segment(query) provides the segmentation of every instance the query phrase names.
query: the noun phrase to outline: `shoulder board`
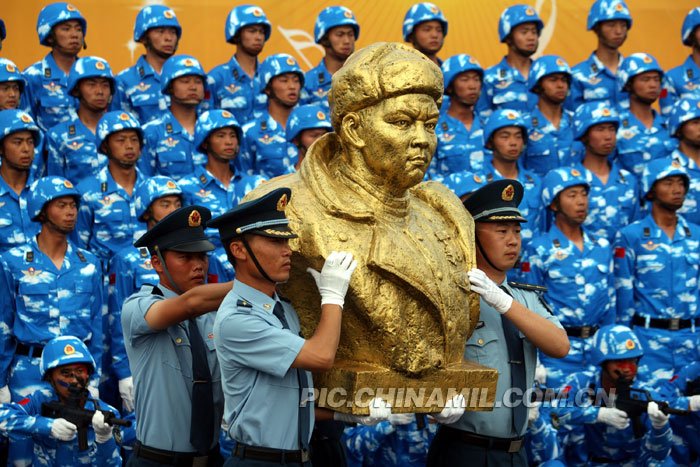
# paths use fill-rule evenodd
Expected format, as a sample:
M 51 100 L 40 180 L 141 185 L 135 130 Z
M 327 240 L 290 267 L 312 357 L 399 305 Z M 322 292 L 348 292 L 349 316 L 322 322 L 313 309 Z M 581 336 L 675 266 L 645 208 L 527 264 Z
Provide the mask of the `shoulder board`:
M 687 69 L 686 72 L 687 78 L 691 80 L 694 78 L 694 73 L 692 69 Z
M 562 245 L 561 244 L 559 240 L 555 238 L 552 242 L 555 247 L 558 248 Z
M 514 288 L 536 292 L 543 293 L 547 291 L 547 287 L 531 284 L 522 283 L 510 281 L 509 280 L 508 285 Z
M 267 122 L 262 120 L 260 122 L 260 127 L 262 131 L 266 131 L 267 129 Z
M 504 79 L 506 76 L 507 72 L 504 68 L 500 68 L 498 72 L 499 77 L 500 79 Z
M 237 307 L 240 308 L 246 308 L 251 309 L 253 308 L 252 304 L 245 300 L 241 299 L 240 298 L 237 302 Z
M 148 251 L 148 249 L 144 247 L 140 247 L 142 248 L 139 248 L 139 253 L 142 258 L 146 258 L 149 256 Z
M 202 184 L 203 182 L 203 184 L 207 182 L 207 177 L 203 174 L 201 174 L 199 179 Z
M 690 237 L 691 236 L 691 232 L 690 228 L 686 226 L 685 228 L 684 226 L 685 233 L 687 237 Z
M 238 80 L 239 76 L 239 74 L 238 70 L 234 68 L 232 71 L 232 72 L 234 79 Z
M 591 71 L 594 73 L 598 73 L 599 69 L 597 65 L 598 64 L 592 63 L 591 66 Z
M 102 182 L 101 185 L 101 190 L 103 193 L 107 191 L 107 182 Z
M 86 257 L 84 255 L 81 250 L 76 250 L 76 254 L 80 260 L 81 262 L 86 263 L 87 261 Z
M 74 124 L 70 124 L 68 128 L 68 133 L 71 137 L 72 136 L 76 134 L 76 128 Z
M 444 131 L 448 131 L 449 128 L 447 122 L 443 121 L 441 125 L 442 130 Z
M 32 250 L 30 250 L 26 252 L 25 257 L 25 261 L 28 262 L 33 262 L 34 260 L 34 254 Z
M 166 132 L 169 134 L 173 132 L 173 127 L 171 123 L 167 123 L 166 126 Z
M 533 127 L 537 127 L 539 122 L 537 117 L 533 116 L 532 119 L 532 123 Z
M 320 73 L 318 76 L 318 80 L 320 85 L 321 84 L 325 83 L 326 77 L 325 78 L 325 73 Z
M 51 73 L 51 69 L 48 67 L 47 66 L 44 70 L 44 77 L 46 78 L 50 78 L 52 74 Z
M 649 227 L 645 227 L 643 231 L 644 238 L 645 237 L 650 237 L 650 231 Z
M 145 75 L 145 71 L 142 65 L 137 68 L 137 70 L 141 78 L 143 78 Z

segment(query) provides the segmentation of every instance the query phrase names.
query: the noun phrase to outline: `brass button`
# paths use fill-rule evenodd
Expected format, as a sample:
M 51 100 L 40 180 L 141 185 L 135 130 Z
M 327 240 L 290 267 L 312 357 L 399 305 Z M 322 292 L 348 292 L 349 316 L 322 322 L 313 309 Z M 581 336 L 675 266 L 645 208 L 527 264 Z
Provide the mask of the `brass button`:
M 176 344 L 181 344 L 182 342 L 182 338 L 179 338 L 179 337 L 175 339 Z
M 271 309 L 272 306 L 268 303 L 264 303 L 266 304 L 263 304 L 263 307 L 267 310 Z
M 484 340 L 481 338 L 477 340 L 477 344 L 479 345 L 483 345 L 484 344 Z
M 347 234 L 343 233 L 341 233 L 338 235 L 338 239 L 342 242 L 346 242 L 348 239 L 348 238 Z

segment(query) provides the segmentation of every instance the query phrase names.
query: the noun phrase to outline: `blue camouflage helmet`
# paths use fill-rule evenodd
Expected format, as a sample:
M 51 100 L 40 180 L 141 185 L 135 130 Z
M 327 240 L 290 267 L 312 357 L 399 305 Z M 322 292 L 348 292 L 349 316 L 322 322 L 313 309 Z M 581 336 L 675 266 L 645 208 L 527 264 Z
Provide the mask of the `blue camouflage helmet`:
M 646 72 L 655 71 L 659 73 L 662 79 L 664 75 L 664 72 L 655 58 L 649 54 L 645 53 L 633 53 L 624 59 L 618 72 L 618 80 L 620 87 L 624 89 L 632 78 Z
M 21 72 L 17 67 L 15 63 L 8 59 L 4 58 L 0 58 L 0 82 L 5 82 L 16 81 L 20 88 L 20 92 L 23 92 L 26 84 L 26 82 Z
M 112 111 L 104 114 L 98 123 L 96 134 L 96 147 L 99 152 L 102 145 L 111 134 L 126 130 L 135 130 L 139 136 L 142 148 L 143 146 L 144 134 L 140 124 L 131 114 L 123 111 Z
M 183 192 L 176 182 L 172 178 L 160 175 L 156 175 L 146 179 L 145 182 L 139 185 L 134 195 L 134 205 L 138 221 L 145 222 L 144 216 L 153 202 L 158 199 L 166 196 L 177 195 L 182 200 Z
M 700 26 L 700 7 L 696 7 L 688 12 L 685 18 L 681 29 L 681 33 L 682 43 L 690 47 L 693 33 L 698 26 Z
M 150 5 L 141 9 L 137 15 L 134 27 L 134 32 L 133 37 L 134 41 L 139 42 L 149 29 L 163 27 L 171 27 L 175 29 L 177 34 L 178 39 L 181 37 L 182 29 L 174 11 L 170 8 L 164 5 Z
M 207 76 L 200 62 L 194 56 L 182 54 L 173 56 L 167 59 L 163 65 L 161 75 L 161 90 L 164 94 L 168 94 L 168 89 L 173 80 L 183 76 L 193 75 L 202 77 L 205 90 L 207 86 Z
M 444 89 L 446 90 L 457 75 L 464 72 L 470 71 L 474 71 L 478 73 L 483 81 L 484 71 L 479 62 L 472 56 L 465 54 L 458 54 L 448 58 L 442 63 L 441 67 L 444 79 Z
M 585 103 L 579 106 L 576 110 L 574 117 L 574 139 L 579 140 L 584 137 L 589 129 L 595 125 L 605 123 L 613 123 L 617 129 L 620 124 L 619 116 L 616 110 L 604 102 L 598 102 L 594 101 Z
M 0 40 L 5 40 L 6 38 L 6 29 L 4 21 L 1 18 L 0 21 Z
M 90 374 L 94 373 L 95 365 L 95 361 L 91 354 L 83 342 L 75 336 L 59 336 L 49 341 L 45 346 L 42 353 L 40 361 L 40 372 L 43 380 L 47 377 L 47 373 L 54 368 L 65 365 L 84 363 L 90 367 Z
M 591 363 L 594 365 L 600 365 L 606 361 L 613 360 L 619 360 L 641 358 L 644 353 L 641 343 L 635 334 L 629 327 L 621 325 L 607 325 L 602 327 L 594 334 L 591 352 Z
M 518 111 L 510 109 L 498 109 L 489 116 L 483 131 L 483 144 L 486 146 L 493 134 L 499 129 L 512 126 L 520 127 L 523 132 L 523 137 L 524 141 L 527 141 L 527 125 L 521 113 Z
M 572 72 L 570 66 L 562 57 L 554 55 L 546 55 L 535 60 L 530 71 L 528 79 L 528 90 L 534 93 L 534 88 L 538 85 L 539 81 L 546 76 L 554 74 L 564 74 L 567 76 L 570 84 L 572 77 Z
M 568 188 L 576 186 L 585 186 L 588 191 L 590 189 L 590 185 L 586 178 L 578 169 L 569 167 L 561 167 L 549 171 L 545 176 L 542 183 L 542 192 L 541 196 L 543 205 L 549 208 L 551 204 L 557 197 L 560 193 Z
M 507 8 L 501 13 L 498 26 L 499 40 L 503 43 L 513 30 L 513 28 L 521 24 L 530 23 L 535 23 L 538 33 L 539 34 L 544 27 L 544 24 L 533 7 L 526 5 L 514 5 Z
M 74 5 L 63 2 L 57 2 L 45 6 L 40 12 L 38 17 L 36 26 L 40 44 L 46 46 L 50 46 L 47 42 L 53 27 L 60 23 L 71 20 L 77 20 L 81 25 L 84 38 L 87 34 L 87 22 L 78 9 Z
M 633 21 L 627 4 L 622 0 L 596 0 L 590 8 L 587 20 L 587 30 L 591 30 L 600 22 L 615 20 L 625 20 L 628 24 L 628 28 L 631 28 Z
M 332 132 L 332 127 L 328 110 L 318 104 L 299 106 L 293 109 L 287 122 L 286 131 L 286 141 L 291 142 L 304 130 L 320 128 L 326 129 Z
M 429 21 L 437 21 L 441 23 L 443 30 L 443 35 L 447 37 L 448 27 L 448 23 L 443 13 L 435 4 L 428 2 L 421 2 L 413 5 L 407 12 L 404 18 L 402 30 L 404 41 L 408 41 L 415 27 L 419 24 Z
M 281 53 L 269 56 L 261 63 L 258 71 L 261 78 L 262 89 L 266 89 L 272 79 L 277 76 L 287 73 L 296 73 L 299 77 L 302 88 L 304 84 L 304 74 L 294 57 L 288 54 Z
M 78 58 L 69 72 L 67 88 L 69 94 L 74 95 L 74 91 L 81 79 L 103 77 L 109 81 L 112 95 L 114 95 L 115 89 L 115 80 L 110 65 L 105 59 L 94 56 Z
M 27 209 L 32 221 L 38 222 L 38 218 L 46 204 L 55 199 L 67 196 L 73 196 L 78 204 L 80 200 L 80 194 L 73 184 L 68 180 L 62 177 L 56 176 L 48 176 L 39 179 L 32 183 L 30 187 L 30 193 L 27 202 Z
M 346 7 L 342 6 L 332 6 L 326 8 L 320 12 L 316 20 L 314 28 L 314 34 L 315 42 L 319 43 L 331 28 L 341 26 L 351 26 L 354 31 L 355 40 L 359 39 L 360 27 L 352 11 Z
M 210 134 L 215 130 L 232 126 L 235 130 L 240 144 L 242 135 L 241 128 L 233 114 L 227 110 L 219 109 L 206 111 L 201 114 L 197 120 L 195 127 L 194 144 L 195 149 L 204 153 L 207 153 L 201 146 L 207 139 Z
M 700 118 L 700 99 L 696 98 L 682 98 L 674 105 L 669 116 L 668 123 L 669 133 L 677 139 L 679 131 L 684 123 L 695 119 Z
M 251 5 L 241 5 L 233 8 L 229 13 L 226 21 L 225 32 L 226 42 L 233 43 L 234 36 L 244 27 L 252 25 L 262 25 L 265 32 L 265 40 L 268 41 L 271 33 L 271 25 L 264 12 L 259 6 Z
M 30 115 L 26 111 L 15 109 L 0 110 L 0 142 L 9 135 L 21 131 L 28 131 L 32 134 L 35 146 L 38 146 L 42 138 L 40 129 Z
M 485 179 L 474 173 L 468 171 L 452 172 L 440 181 L 450 189 L 456 196 L 461 197 L 472 193 L 487 184 Z
M 690 183 L 690 179 L 686 170 L 678 160 L 668 157 L 665 158 L 655 159 L 649 162 L 644 168 L 641 181 L 642 187 L 642 199 L 646 198 L 656 182 L 669 177 L 676 176 L 680 176 L 684 181 L 686 192 L 689 188 Z

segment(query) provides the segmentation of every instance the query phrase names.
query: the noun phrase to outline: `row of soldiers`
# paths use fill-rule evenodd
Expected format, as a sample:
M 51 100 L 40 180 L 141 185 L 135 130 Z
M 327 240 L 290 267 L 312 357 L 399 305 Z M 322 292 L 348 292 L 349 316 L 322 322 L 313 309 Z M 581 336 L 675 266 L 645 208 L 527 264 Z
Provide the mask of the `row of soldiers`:
M 6 352 L 6 390 L 18 401 L 39 377 L 37 355 L 49 337 L 71 333 L 89 344 L 103 375 L 103 392 L 118 392 L 128 409 L 132 403 L 130 373 L 121 338 L 119 312 L 125 298 L 154 277 L 150 257 L 132 246 L 133 240 L 180 204 L 205 204 L 216 215 L 227 211 L 263 180 L 295 170 L 313 140 L 330 129 L 327 95 L 332 75 L 352 52 L 361 27 L 345 7 L 330 7 L 319 14 L 314 37 L 327 53 L 318 67 L 304 74 L 292 56 L 278 53 L 257 64 L 272 27 L 259 6 L 234 7 L 227 19 L 227 41 L 237 46 L 232 60 L 207 74 L 193 56 L 175 55 L 182 30 L 171 8 L 148 6 L 138 14 L 133 37 L 147 48 L 137 64 L 114 77 L 106 60 L 95 57 L 78 58 L 88 24 L 73 5 L 56 3 L 41 11 L 37 29 L 41 41 L 53 51 L 22 75 L 10 61 L 4 62 L 0 82 L 0 106 L 27 108 L 28 112 L 2 111 L 3 177 L 3 243 L 10 303 L 3 330 L 14 335 L 19 347 Z M 589 60 L 571 69 L 561 57 L 546 56 L 532 62 L 543 24 L 532 7 L 517 5 L 504 10 L 498 31 L 509 52 L 501 63 L 484 71 L 475 59 L 462 53 L 441 63 L 445 79 L 445 98 L 436 129 L 438 149 L 426 177 L 443 181 L 462 197 L 487 182 L 505 178 L 518 180 L 527 188 L 520 209 L 527 219 L 522 232 L 527 247 L 514 278 L 550 287 L 548 297 L 572 341 L 572 351 L 565 361 L 542 359 L 550 387 L 557 387 L 570 370 L 590 366 L 591 337 L 599 327 L 616 321 L 639 326 L 648 355 L 640 368 L 643 379 L 653 385 L 669 378 L 691 359 L 697 313 L 698 232 L 677 211 L 693 222 L 697 217 L 698 105 L 696 89 L 699 9 L 690 11 L 682 27 L 683 42 L 693 50 L 685 64 L 665 74 L 649 54 L 635 54 L 623 59 L 619 52 L 633 19 L 623 1 L 596 1 L 591 9 L 587 28 L 596 32 L 600 44 Z M 45 285 L 73 269 L 63 267 L 49 280 L 50 255 L 43 255 L 39 225 L 60 226 L 61 222 L 38 215 L 60 185 L 81 198 L 75 225 L 59 227 L 85 250 L 74 264 L 95 263 L 94 272 L 83 266 L 78 275 L 62 277 L 71 293 L 59 292 Z M 435 5 L 423 3 L 412 6 L 404 22 L 404 39 L 436 62 L 449 22 Z M 210 262 L 209 282 L 230 280 L 234 273 L 216 236 L 211 235 L 217 247 Z M 57 304 L 49 323 L 32 314 L 47 305 L 40 297 L 52 294 L 77 309 L 75 320 Z M 668 179 L 683 191 L 681 204 L 656 199 L 659 186 Z M 32 195 L 38 196 L 39 212 L 28 207 Z M 32 190 L 30 183 L 44 174 L 61 177 L 40 180 Z M 647 224 L 622 228 L 645 216 Z M 133 271 L 150 272 L 151 278 L 135 277 Z M 579 199 L 571 206 L 564 200 L 573 193 Z M 661 97 L 661 116 L 651 107 Z M 100 294 L 90 281 L 105 282 Z M 33 286 L 20 286 L 15 277 Z

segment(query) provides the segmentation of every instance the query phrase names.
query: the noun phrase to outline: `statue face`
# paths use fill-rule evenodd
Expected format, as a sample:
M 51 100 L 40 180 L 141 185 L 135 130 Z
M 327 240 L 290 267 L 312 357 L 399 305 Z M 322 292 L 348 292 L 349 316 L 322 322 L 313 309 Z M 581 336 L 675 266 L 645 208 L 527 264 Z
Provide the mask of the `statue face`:
M 405 190 L 421 182 L 433 156 L 437 143 L 435 129 L 439 115 L 436 103 L 430 96 L 423 94 L 408 94 L 383 100 L 379 103 L 362 111 L 362 125 L 358 132 L 365 145 L 360 150 L 369 171 L 382 183 L 397 189 Z

